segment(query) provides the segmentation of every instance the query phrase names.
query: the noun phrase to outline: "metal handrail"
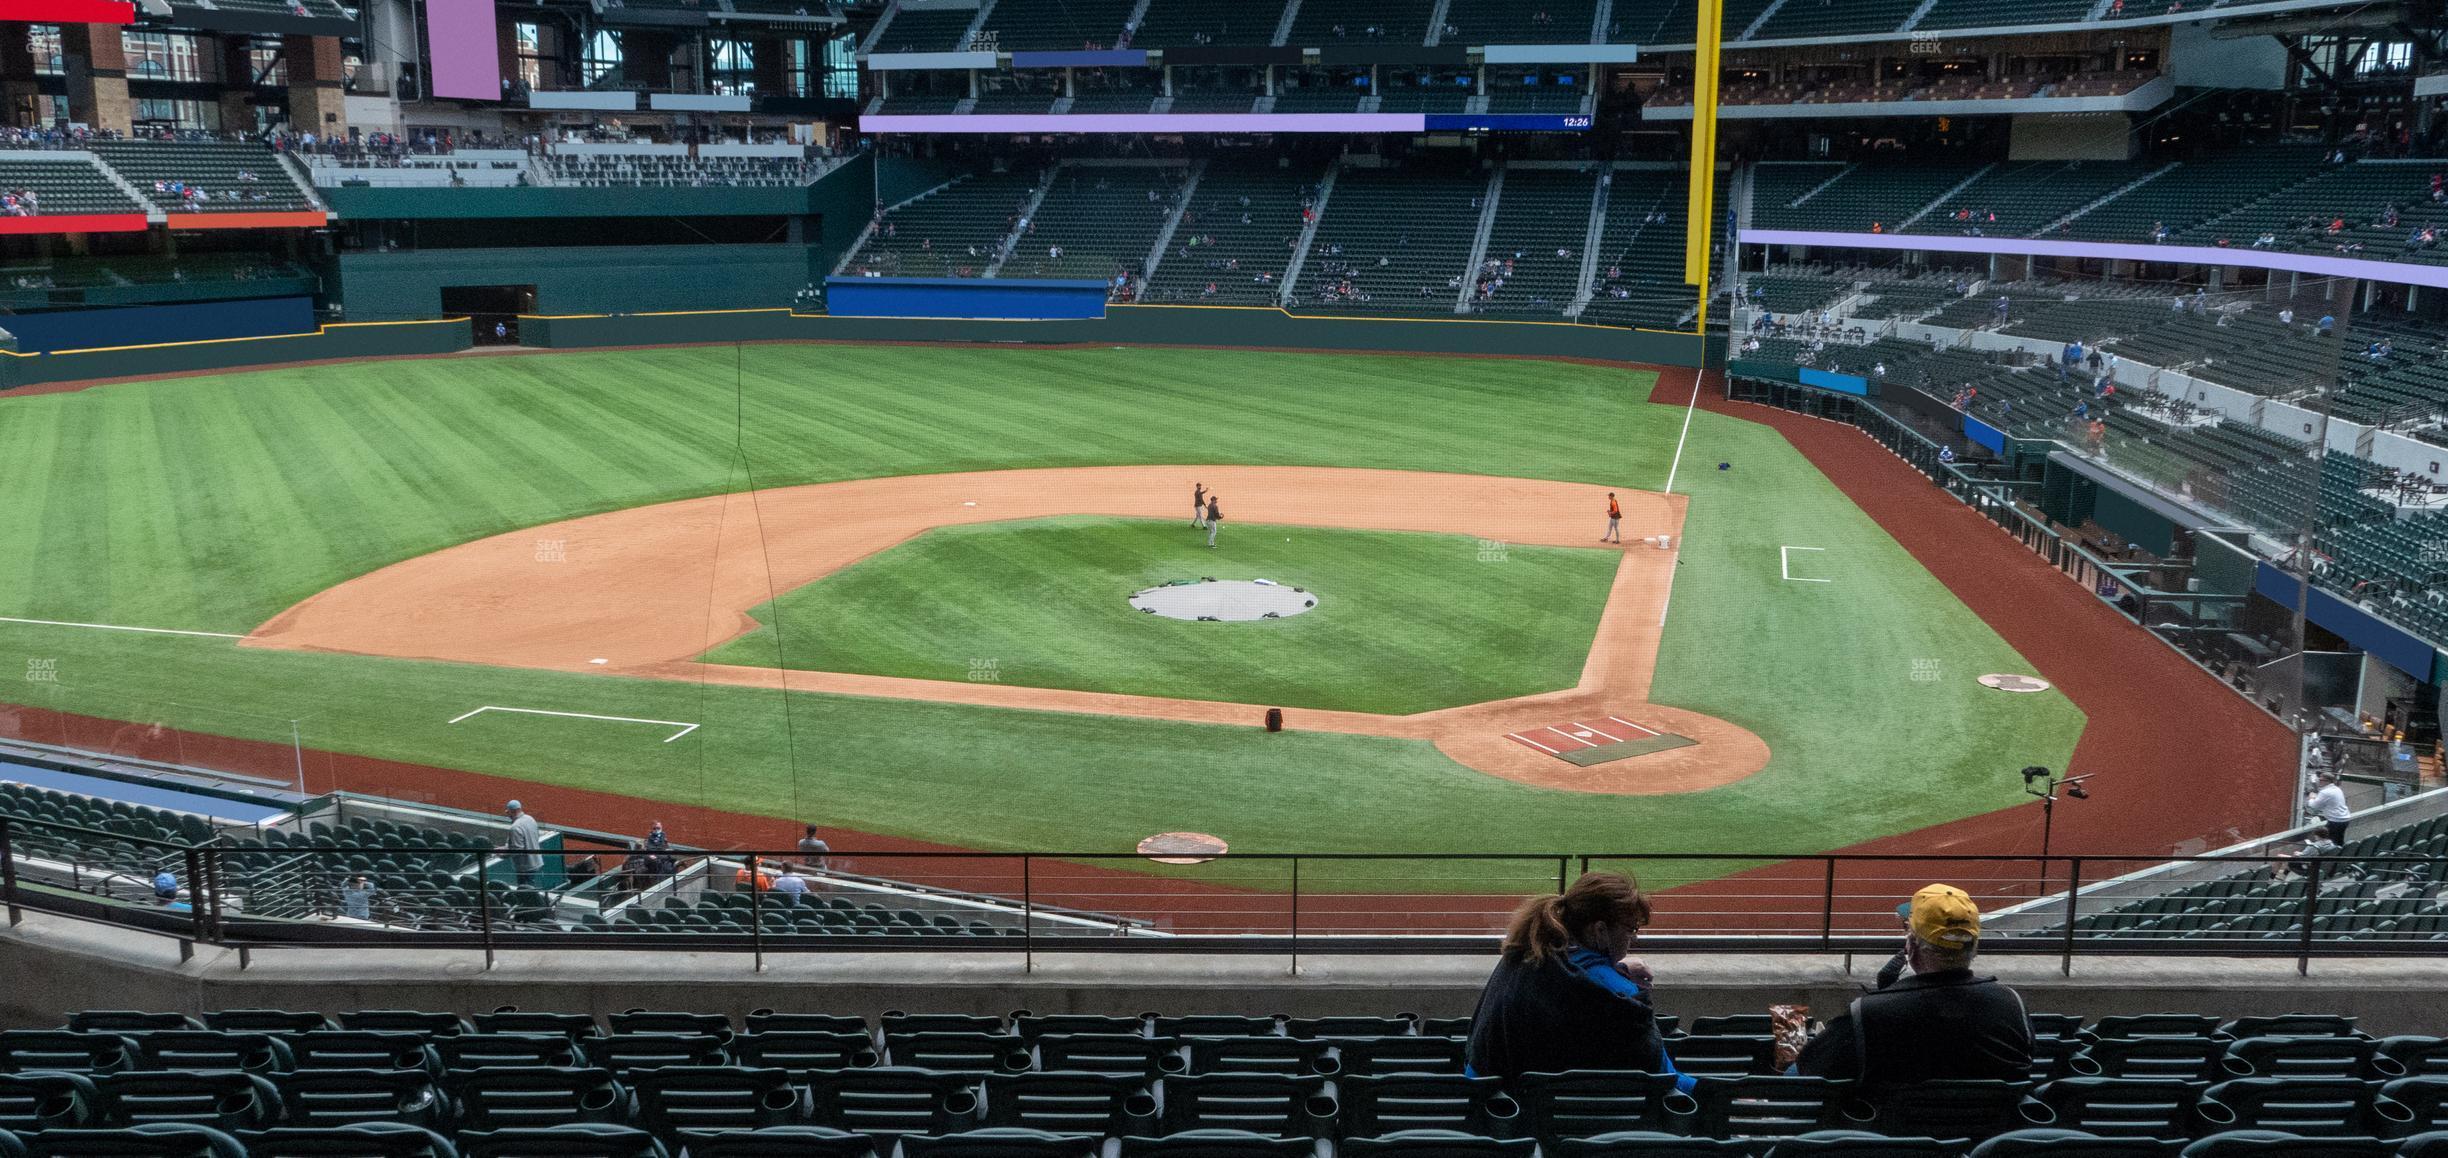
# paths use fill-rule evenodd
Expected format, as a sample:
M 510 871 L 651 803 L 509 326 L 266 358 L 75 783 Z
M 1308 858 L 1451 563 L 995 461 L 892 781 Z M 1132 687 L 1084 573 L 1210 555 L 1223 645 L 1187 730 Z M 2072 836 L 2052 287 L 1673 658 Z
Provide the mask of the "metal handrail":
M 206 844 L 180 849 L 190 880 L 188 913 L 147 916 L 150 907 L 26 879 L 18 862 L 26 833 L 51 826 L 127 841 L 107 832 L 0 817 L 0 897 L 14 925 L 25 909 L 165 933 L 182 941 L 238 948 L 327 945 L 482 949 L 490 968 L 500 948 L 662 948 L 748 952 L 759 967 L 772 952 L 1000 950 L 1035 956 L 1050 951 L 1320 952 L 1487 953 L 1505 918 L 1494 897 L 1567 886 L 1577 872 L 1618 864 L 1650 868 L 1707 862 L 1732 872 L 1660 892 L 1661 924 L 1642 937 L 1644 952 L 1879 952 L 1892 947 L 1896 934 L 1884 910 L 1931 875 L 1967 884 L 1986 901 L 2013 897 L 1998 913 L 2035 914 L 2062 906 L 2056 924 L 2028 929 L 2005 925 L 1983 940 L 1986 953 L 2055 955 L 2068 970 L 2077 955 L 2291 956 L 2305 972 L 2314 957 L 2448 956 L 2448 940 L 2340 940 L 2322 936 L 2317 921 L 2348 912 L 2322 895 L 2321 883 L 2349 867 L 2415 869 L 2426 882 L 2448 876 L 2448 857 L 2390 853 L 2329 857 L 1872 853 L 1265 852 L 1220 854 L 1199 865 L 1159 871 L 1137 852 L 832 851 L 829 860 L 993 865 L 1012 874 L 1019 895 L 993 899 L 1016 936 L 951 938 L 921 930 L 767 929 L 778 902 L 751 886 L 744 929 L 677 932 L 607 927 L 582 930 L 523 927 L 535 914 L 502 909 L 493 871 L 508 857 L 576 854 L 450 847 L 307 845 L 273 850 Z M 250 915 L 229 901 L 226 888 L 246 889 L 249 869 L 222 870 L 225 860 L 272 851 L 290 865 L 314 855 L 446 855 L 475 859 L 476 926 L 435 930 Z M 2102 893 L 2123 866 L 2199 864 L 2234 868 L 2289 866 L 2306 874 L 2302 898 L 2280 902 L 2296 924 L 2283 935 L 2122 936 L 2083 929 L 2080 918 L 2152 900 L 2153 893 Z M 1422 862 L 1521 866 L 1473 892 L 1423 893 L 1318 885 L 1306 866 L 1383 864 L 1395 880 Z M 1149 914 L 1229 918 L 1172 929 L 1143 913 L 1110 917 L 1105 927 L 1061 915 L 1094 912 L 1057 902 L 1081 895 L 1150 900 Z M 1110 893 L 1134 878 L 1067 884 L 1048 864 L 1113 872 L 1124 864 L 1150 884 L 1143 894 Z M 1233 862 L 1285 866 L 1259 883 L 1211 881 L 1192 891 L 1178 886 Z M 796 852 L 699 853 L 752 866 L 802 860 Z M 951 898 L 914 886 L 902 896 L 915 905 L 952 898 L 973 905 L 992 895 L 970 892 Z M 2167 896 L 2204 881 L 2135 879 L 2130 886 Z M 1335 929 L 1338 914 L 1409 931 Z M 1443 897 L 1448 928 L 1412 919 Z M 1743 874 L 1762 867 L 1787 873 L 1741 891 Z M 1217 898 L 1259 901 L 1239 924 Z M 1895 871 L 1866 878 L 1843 870 L 1884 865 Z

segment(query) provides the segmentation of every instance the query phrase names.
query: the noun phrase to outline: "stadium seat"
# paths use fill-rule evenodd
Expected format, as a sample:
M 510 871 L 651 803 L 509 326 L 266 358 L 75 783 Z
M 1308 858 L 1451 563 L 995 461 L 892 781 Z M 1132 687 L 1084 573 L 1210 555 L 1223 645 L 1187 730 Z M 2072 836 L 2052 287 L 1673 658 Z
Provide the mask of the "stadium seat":
M 246 1135 L 242 1139 L 250 1158 L 456 1158 L 457 1149 L 441 1135 L 415 1125 L 392 1122 L 371 1122 L 343 1126 L 321 1127 L 282 1127 Z
M 2265 1155 L 2275 1158 L 2388 1158 L 2397 1153 L 2397 1144 L 2373 1138 L 2336 1137 L 2308 1137 L 2279 1131 L 2244 1130 L 2217 1133 L 2194 1142 L 2181 1151 L 2182 1158 L 2248 1158 Z
M 248 1158 L 244 1145 L 231 1135 L 204 1126 L 178 1123 L 159 1123 L 120 1129 L 57 1129 L 20 1137 L 30 1158 Z
M 1338 1105 L 1328 1092 L 1326 1077 L 1273 1074 L 1235 1073 L 1168 1077 L 1162 1082 L 1164 1132 L 1217 1128 L 1247 1130 L 1273 1136 L 1317 1135 L 1337 1117 Z
M 688 1131 L 680 1136 L 690 1158 L 887 1158 L 892 1153 L 889 1144 L 880 1148 L 874 1139 L 825 1127 L 799 1125 L 771 1127 L 749 1131 Z
M 235 1133 L 269 1128 L 280 1121 L 282 1110 L 280 1096 L 270 1080 L 261 1075 L 223 1069 L 219 1071 L 127 1072 L 97 1077 L 94 1084 L 99 1096 L 99 1118 L 104 1124 L 123 1127 L 159 1123 L 189 1123 Z
M 1677 1071 L 1694 1076 L 1735 1077 L 1770 1075 L 1774 1072 L 1775 1041 L 1770 1035 L 1762 1033 L 1757 1035 L 1687 1035 L 1673 1039 L 1665 1048 Z
M 2372 1108 L 2381 1126 L 2383 1135 L 2393 1137 L 2448 1131 L 2448 1076 L 2423 1076 L 2395 1079 L 2382 1084 Z
M 2372 1105 L 2374 1086 L 2360 1080 L 2336 1078 L 2241 1078 L 2209 1086 L 2194 1110 L 2202 1124 L 2214 1131 L 2274 1131 L 2319 1137 L 2358 1137 L 2376 1134 Z
M 1306 1158 L 1317 1150 L 1316 1140 L 1305 1137 L 1276 1137 L 1244 1131 L 1224 1129 L 1187 1130 L 1162 1137 L 1129 1136 L 1121 1139 L 1117 1158 Z
M 1181 1072 L 1187 1064 L 1174 1040 L 1105 1033 L 1081 1033 L 1073 1034 L 1051 1034 L 1035 1040 L 1038 1068 L 1047 1071 L 1079 1072 L 1151 1078 L 1161 1073 Z
M 1827 1130 L 1772 1141 L 1763 1152 L 1763 1158 L 1813 1158 L 1817 1156 L 1851 1156 L 1855 1158 L 1950 1158 L 1962 1152 L 1960 1144 L 1928 1138 L 1897 1136 L 1857 1130 Z
M 811 1121 L 867 1135 L 917 1134 L 946 1135 L 974 1126 L 981 1109 L 976 1076 L 890 1066 L 805 1075 L 811 1097 Z
M 1146 1016 L 1121 1016 L 1090 1014 L 1037 1015 L 1016 1012 L 1010 1019 L 1013 1033 L 1026 1041 L 1033 1043 L 1047 1036 L 1085 1034 L 1145 1037 Z
M 1357 1158 L 1374 1155 L 1415 1155 L 1421 1158 L 1521 1158 L 1535 1153 L 1537 1142 L 1529 1138 L 1501 1139 L 1455 1131 L 1423 1129 L 1399 1132 L 1378 1137 L 1347 1138 L 1339 1146 L 1339 1153 Z
M 424 1035 L 398 1031 L 318 1030 L 283 1035 L 281 1039 L 289 1046 L 294 1069 L 413 1069 L 439 1075 L 442 1065 L 439 1055 Z
M 729 1051 L 743 1065 L 771 1067 L 794 1071 L 818 1069 L 837 1069 L 877 1065 L 881 1058 L 867 1034 L 832 1031 L 771 1029 L 742 1034 L 733 1039 Z
M 1189 1074 L 1247 1073 L 1306 1075 L 1339 1073 L 1331 1042 L 1275 1036 L 1235 1036 L 1231 1037 L 1192 1037 L 1186 1040 L 1189 1062 Z
M 1759 1137 L 1796 1135 L 1843 1125 L 1842 1105 L 1852 1092 L 1850 1083 L 1811 1077 L 1700 1078 L 1691 1093 L 1697 1104 L 1691 1119 L 1692 1132 L 1712 1137 L 1742 1136 Z
M 2171 1078 L 2192 1081 L 2208 1081 L 2229 1075 L 2223 1066 L 2229 1043 L 2208 1038 L 2168 1036 L 2164 1037 L 2105 1037 L 2093 1041 L 2070 1060 L 2069 1067 L 2075 1075 L 2120 1078 Z
M 562 1034 L 526 1032 L 495 1032 L 487 1031 L 431 1039 L 430 1045 L 445 1073 L 456 1073 L 491 1066 L 535 1066 L 576 1067 L 582 1060 L 574 1040 Z
M 199 1030 L 164 1030 L 130 1035 L 132 1061 L 135 1069 L 155 1071 L 182 1070 L 228 1070 L 253 1073 L 287 1074 L 296 1067 L 287 1039 L 268 1034 Z
M 621 1126 L 596 1124 L 579 1124 L 537 1128 L 516 1128 L 482 1132 L 461 1132 L 456 1140 L 462 1158 L 671 1158 L 666 1150 L 654 1136 L 643 1131 Z
M 990 1128 L 1031 1129 L 1064 1135 L 1091 1134 L 1102 1136 L 1145 1132 L 1157 1115 L 1157 1102 L 1144 1081 L 1137 1077 L 1055 1072 L 990 1075 L 985 1081 L 985 1122 Z
M 2179 1153 L 2184 1143 L 2178 1141 L 2146 1138 L 2110 1138 L 2075 1130 L 2052 1128 L 2032 1128 L 2001 1134 L 1974 1147 L 1969 1158 L 2168 1158 Z
M 2411 1076 L 2448 1075 L 2448 1038 L 2406 1035 L 2383 1038 L 2377 1043 L 2376 1054 L 2397 1064 L 2404 1074 Z
M 567 1124 L 627 1124 L 629 1096 L 610 1071 L 592 1067 L 508 1066 L 453 1072 L 448 1079 L 448 1092 L 457 1110 L 459 1128 L 483 1131 L 557 1126 Z
M 798 1012 L 781 1012 L 769 1009 L 751 1011 L 743 1020 L 744 1031 L 751 1034 L 769 1032 L 816 1032 L 868 1035 L 872 1032 L 863 1018 L 851 1015 Z
M 1599 1135 L 1666 1131 L 1673 1120 L 1696 1111 L 1697 1102 L 1675 1092 L 1676 1080 L 1673 1076 L 1607 1071 L 1576 1071 L 1558 1074 L 1526 1074 L 1516 1085 L 1516 1095 L 1523 1108 L 1524 1121 L 1533 1134 L 1543 1139 L 1587 1138 Z
M 764 1127 L 801 1124 L 802 1097 L 787 1071 L 777 1068 L 682 1065 L 632 1071 L 624 1081 L 635 1100 L 637 1125 L 662 1137 L 672 1137 L 685 1130 L 751 1130 Z
M 2101 1136 L 2179 1139 L 2191 1136 L 2196 1105 L 2207 1085 L 2175 1078 L 2072 1077 L 2050 1082 L 2034 1091 L 2034 1098 L 2053 1114 L 2056 1125 Z
M 1103 1149 L 1103 1136 L 1091 1134 L 1062 1134 L 1023 1128 L 991 1127 L 943 1137 L 910 1135 L 900 1138 L 902 1158 L 1099 1158 Z
M 2400 1140 L 2396 1152 L 2399 1158 L 2448 1158 L 2448 1132 L 2433 1132 L 2413 1136 Z
M 203 1028 L 226 1031 L 295 1034 L 338 1028 L 327 1015 L 318 1012 L 259 1009 L 236 1009 L 206 1012 L 201 1019 Z
M 1354 1076 L 1402 1073 L 1429 1073 L 1462 1074 L 1466 1063 L 1466 1042 L 1461 1038 L 1421 1036 L 1342 1037 L 1335 1040 L 1337 1069 L 1344 1075 Z
M 115 1072 L 131 1065 L 129 1040 L 118 1034 L 44 1030 L 0 1030 L 0 1071 L 19 1073 L 38 1070 L 74 1072 L 98 1075 Z
M 361 1123 L 396 1122 L 439 1131 L 445 1128 L 448 1107 L 435 1076 L 423 1069 L 302 1070 L 275 1082 L 283 1108 L 283 1124 L 301 1127 L 336 1127 Z
M 1434 1074 L 1400 1074 L 1374 1077 L 1344 1077 L 1335 1084 L 1340 1105 L 1339 1128 L 1344 1137 L 1369 1137 L 1428 1130 L 1503 1137 L 1523 1136 L 1528 1133 L 1520 1106 L 1497 1079 Z
M 198 1030 L 206 1027 L 196 1019 L 183 1014 L 168 1012 L 159 1013 L 117 1010 L 78 1011 L 70 1015 L 63 1028 L 73 1032 L 127 1033 L 169 1030 Z
M 998 1032 L 948 1030 L 884 1033 L 884 1059 L 889 1065 L 974 1074 L 1009 1073 L 1028 1069 L 1030 1059 L 1024 1043 L 1018 1037 Z
M 1755 1154 L 1754 1146 L 1745 1141 L 1695 1138 L 1653 1131 L 1620 1131 L 1587 1138 L 1565 1139 L 1543 1149 L 1560 1158 L 1719 1158 L 1723 1156 L 1747 1156 Z
M 470 1019 L 473 1031 L 479 1034 L 556 1034 L 575 1039 L 601 1035 L 602 1029 L 591 1016 L 582 1014 L 519 1010 L 510 1006 L 489 1013 L 476 1015 Z
M 672 1066 L 702 1066 L 726 1064 L 729 1060 L 723 1039 L 711 1034 L 659 1033 L 616 1033 L 578 1041 L 580 1051 L 588 1064 L 623 1075 L 631 1071 Z
M 24 1133 L 63 1128 L 78 1128 L 95 1125 L 100 1116 L 100 1096 L 91 1078 L 81 1074 L 44 1071 L 0 1074 L 0 1129 Z
M 1874 1114 L 1873 1122 L 1881 1133 L 1902 1136 L 1920 1136 L 1979 1141 L 2032 1123 L 2023 1111 L 2033 1085 L 1995 1081 L 1960 1080 L 1923 1082 L 1874 1094 L 1865 1099 Z M 2046 1109 L 2033 1102 L 2032 1112 L 2046 1115 Z

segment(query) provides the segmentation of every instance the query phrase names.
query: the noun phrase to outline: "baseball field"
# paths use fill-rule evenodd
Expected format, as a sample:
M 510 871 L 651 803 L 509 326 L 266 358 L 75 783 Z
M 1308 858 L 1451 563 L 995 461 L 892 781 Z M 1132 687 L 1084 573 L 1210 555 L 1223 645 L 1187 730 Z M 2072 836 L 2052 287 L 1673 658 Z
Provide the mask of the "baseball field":
M 1772 429 L 1651 400 L 1653 373 L 1564 363 L 1252 352 L 775 345 L 427 358 L 125 383 L 0 400 L 0 457 L 13 480 L 0 522 L 0 702 L 498 777 L 544 801 L 558 787 L 670 804 L 685 841 L 691 811 L 819 822 L 851 845 L 862 833 L 971 848 L 1122 852 L 1158 832 L 1211 832 L 1239 851 L 1813 852 L 2001 809 L 2021 799 L 2012 768 L 2065 765 L 2085 718 L 2063 695 L 1993 692 L 1978 677 L 2033 669 Z M 1201 623 L 1135 613 L 1133 590 L 1206 578 L 1271 581 L 1316 592 L 1316 608 L 1283 620 Z M 1214 549 L 1188 521 L 1193 483 L 1218 490 L 1228 515 Z M 1625 544 L 1599 544 L 1609 491 L 1622 498 Z M 416 795 L 415 775 L 399 771 L 373 789 Z M 1289 713 L 1283 734 L 1255 726 L 1269 705 Z

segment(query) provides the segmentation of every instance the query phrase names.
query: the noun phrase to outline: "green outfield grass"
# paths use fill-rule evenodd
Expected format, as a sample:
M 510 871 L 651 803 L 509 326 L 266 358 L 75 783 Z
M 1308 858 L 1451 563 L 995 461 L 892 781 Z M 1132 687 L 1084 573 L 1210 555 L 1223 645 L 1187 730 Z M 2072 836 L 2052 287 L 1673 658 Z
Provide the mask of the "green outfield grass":
M 1733 462 L 1734 471 L 1683 470 L 1693 503 L 1655 696 L 1752 727 L 1776 750 L 1767 771 L 1725 789 L 1674 797 L 1598 797 L 1529 788 L 1462 769 L 1425 743 L 851 698 L 238 648 L 226 640 L 0 622 L 0 699 L 286 742 L 294 718 L 307 745 L 982 847 L 1125 848 L 1151 831 L 1215 831 L 1241 850 L 1474 851 L 1498 847 L 1720 852 L 1821 850 L 2018 802 L 2012 768 L 2063 764 L 2082 722 L 2062 696 L 1992 694 L 1971 677 L 2026 665 L 1769 429 L 1703 413 L 1693 419 L 1685 465 Z M 0 399 L 0 462 L 10 463 L 11 502 L 0 506 L 0 616 L 241 633 L 314 591 L 402 558 L 525 525 L 741 487 L 950 470 L 1157 462 L 1333 465 L 1517 475 L 1641 489 L 1663 485 L 1684 412 L 1647 403 L 1648 373 L 1540 363 L 1222 352 L 761 346 L 401 361 L 125 384 L 78 393 Z M 650 729 L 448 720 L 484 703 L 695 721 L 700 731 L 668 746 Z M 1819 585 L 1779 579 L 1779 545 L 1821 545 Z M 30 660 L 56 660 L 56 682 L 17 682 Z M 1425 873 L 1387 887 L 1435 887 Z
M 942 680 L 976 679 L 982 662 L 999 683 L 1401 715 L 1569 687 L 1577 682 L 1620 557 L 1617 551 L 1510 546 L 1492 555 L 1464 536 L 1230 524 L 1230 556 L 1214 554 L 1188 522 L 1073 518 L 935 529 L 751 611 L 763 627 L 710 653 L 713 662 L 797 668 Z M 1317 593 L 1322 605 L 1297 617 L 1248 623 L 1196 623 L 1138 613 L 1125 600 L 1135 590 L 1207 576 L 1268 579 Z

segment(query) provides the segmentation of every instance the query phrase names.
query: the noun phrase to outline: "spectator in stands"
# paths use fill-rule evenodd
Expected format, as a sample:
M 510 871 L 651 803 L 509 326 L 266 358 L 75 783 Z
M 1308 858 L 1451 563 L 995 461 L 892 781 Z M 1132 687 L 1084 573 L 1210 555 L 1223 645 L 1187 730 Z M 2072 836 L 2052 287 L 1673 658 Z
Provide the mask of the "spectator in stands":
M 2025 1080 L 2031 1066 L 2032 1032 L 2021 996 L 1992 977 L 1977 977 L 1971 972 L 1980 934 L 1980 910 L 1961 889 L 1935 883 L 1917 892 L 1909 903 L 1906 952 L 1912 973 L 1892 986 L 1857 998 L 1807 1043 L 1794 1067 L 1802 1075 L 1858 1080 L 1876 1086 L 1944 1079 Z
M 1524 1073 L 1581 1070 L 1633 1070 L 1655 1073 L 1674 1073 L 1657 1025 L 1652 1000 L 1654 982 L 1648 967 L 1629 953 L 1641 927 L 1650 922 L 1651 906 L 1634 881 L 1623 874 L 1586 873 L 1560 895 L 1536 895 L 1517 908 L 1502 942 L 1500 956 L 1474 1012 L 1466 1055 L 1470 1073 L 1516 1081 Z
M 372 921 L 371 906 L 375 891 L 368 878 L 363 874 L 355 874 L 350 877 L 340 891 L 341 914 L 345 917 L 362 921 Z
M 795 906 L 801 904 L 809 889 L 808 882 L 794 868 L 786 866 L 780 874 L 773 879 L 772 890 L 782 898 L 785 904 Z
M 160 865 L 151 882 L 154 896 L 157 902 L 166 905 L 175 903 L 178 897 L 179 887 L 177 877 L 167 865 Z
M 540 834 L 536 820 L 524 810 L 521 801 L 514 799 L 507 802 L 505 810 L 510 824 L 504 847 L 512 852 L 512 860 L 516 879 L 522 885 L 530 883 L 542 865 L 540 850 Z
M 644 849 L 650 853 L 663 853 L 669 850 L 670 842 L 664 826 L 659 820 L 650 821 L 650 828 L 643 842 Z
M 2350 811 L 2336 770 L 2323 770 L 2316 778 L 2314 791 L 2307 795 L 2305 802 L 2305 814 L 2324 823 L 2326 837 L 2333 843 L 2343 844 L 2347 834 Z

